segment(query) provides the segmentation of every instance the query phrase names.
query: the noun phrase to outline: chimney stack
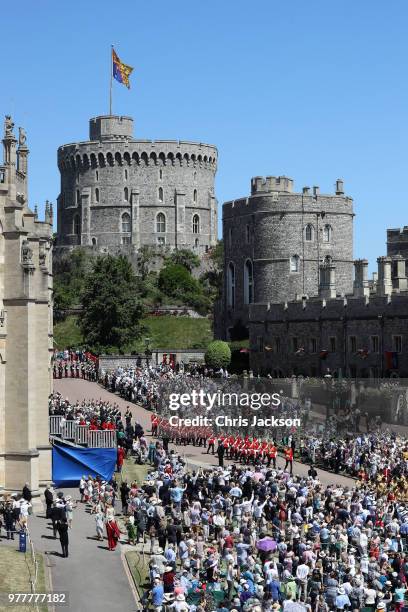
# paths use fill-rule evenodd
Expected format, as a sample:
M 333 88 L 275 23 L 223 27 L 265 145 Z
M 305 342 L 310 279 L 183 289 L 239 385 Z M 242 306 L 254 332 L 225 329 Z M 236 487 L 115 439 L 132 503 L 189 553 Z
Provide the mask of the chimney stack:
M 326 263 L 321 264 L 320 269 L 320 282 L 319 293 L 320 297 L 327 299 L 331 299 L 336 298 L 335 270 L 335 265 L 332 263 Z
M 392 261 L 391 257 L 384 256 L 377 259 L 378 267 L 377 295 L 384 296 L 391 295 L 393 287 L 392 286 L 392 280 L 391 269 Z
M 358 259 L 354 261 L 355 277 L 353 287 L 353 292 L 355 297 L 369 296 L 370 292 L 368 278 L 368 261 L 365 259 Z
M 336 195 L 344 195 L 344 181 L 341 179 L 337 179 L 336 182 L 336 187 L 335 191 Z
M 402 255 L 398 254 L 393 258 L 393 262 L 395 262 L 396 266 L 396 274 L 393 278 L 393 287 L 399 292 L 403 291 L 407 291 L 408 287 L 408 280 L 406 274 L 406 264 L 405 260 Z

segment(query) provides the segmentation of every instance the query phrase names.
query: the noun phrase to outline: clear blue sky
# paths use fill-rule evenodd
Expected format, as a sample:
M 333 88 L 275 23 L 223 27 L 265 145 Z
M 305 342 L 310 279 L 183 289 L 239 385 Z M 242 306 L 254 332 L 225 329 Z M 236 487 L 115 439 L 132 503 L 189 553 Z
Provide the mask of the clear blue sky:
M 189 139 L 217 144 L 219 152 L 217 195 L 219 202 L 248 194 L 251 176 L 286 174 L 294 179 L 297 191 L 304 185 L 320 185 L 321 192 L 332 192 L 335 178 L 343 177 L 347 193 L 355 199 L 355 257 L 369 257 L 371 270 L 378 255 L 385 254 L 386 228 L 408 225 L 406 171 L 408 164 L 407 131 L 408 109 L 408 3 L 404 0 L 280 0 L 173 2 L 140 0 L 68 2 L 22 0 L 3 9 L 0 45 L 2 61 L 0 96 L 0 113 L 12 113 L 16 124 L 26 126 L 30 151 L 30 204 L 40 203 L 40 211 L 46 198 L 55 201 L 59 191 L 59 175 L 55 160 L 58 145 L 87 138 L 89 117 L 108 113 L 109 56 L 112 43 L 123 61 L 134 66 L 131 90 L 114 83 L 114 113 L 134 116 L 136 138 Z

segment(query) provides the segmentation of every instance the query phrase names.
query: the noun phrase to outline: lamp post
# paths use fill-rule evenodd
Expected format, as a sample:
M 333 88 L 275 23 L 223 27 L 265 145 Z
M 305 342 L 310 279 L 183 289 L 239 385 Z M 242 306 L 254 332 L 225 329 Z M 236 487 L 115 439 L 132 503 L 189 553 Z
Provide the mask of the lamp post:
M 152 356 L 152 352 L 150 349 L 150 339 L 151 338 L 147 337 L 144 339 L 145 347 L 145 355 L 147 368 L 149 368 L 149 360 Z

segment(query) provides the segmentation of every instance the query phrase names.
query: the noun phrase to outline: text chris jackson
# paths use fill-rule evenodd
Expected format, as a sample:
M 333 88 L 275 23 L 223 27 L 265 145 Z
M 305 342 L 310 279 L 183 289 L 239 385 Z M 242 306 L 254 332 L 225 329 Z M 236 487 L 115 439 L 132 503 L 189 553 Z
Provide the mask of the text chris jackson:
M 284 418 L 272 416 L 264 418 L 254 415 L 250 418 L 240 417 L 235 418 L 224 415 L 219 415 L 214 418 L 203 416 L 198 416 L 190 418 L 182 418 L 174 415 L 169 418 L 170 427 L 210 427 L 214 425 L 221 427 L 284 427 L 301 427 L 301 420 L 297 418 Z

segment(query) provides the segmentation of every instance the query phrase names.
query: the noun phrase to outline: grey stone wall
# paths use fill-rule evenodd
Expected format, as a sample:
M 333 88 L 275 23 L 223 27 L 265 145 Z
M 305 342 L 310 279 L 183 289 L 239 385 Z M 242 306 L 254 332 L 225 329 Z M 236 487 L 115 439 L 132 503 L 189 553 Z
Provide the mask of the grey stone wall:
M 386 296 L 372 296 L 364 298 L 349 297 L 327 300 L 313 299 L 285 304 L 255 304 L 250 307 L 250 363 L 255 372 L 270 373 L 275 376 L 290 376 L 295 373 L 310 376 L 322 376 L 329 370 L 333 374 L 341 369 L 343 375 L 358 377 L 397 375 L 404 378 L 408 376 L 408 293 Z M 388 368 L 386 352 L 395 353 L 397 368 Z M 401 336 L 401 352 L 396 352 L 395 336 Z M 322 351 L 328 351 L 327 356 L 322 360 Z M 295 346 L 305 349 L 297 354 Z M 358 351 L 368 351 L 364 357 Z M 331 351 L 332 337 L 335 345 Z
M 391 229 L 387 229 L 387 256 L 393 256 L 399 254 L 408 259 L 408 227 L 406 226 L 402 228 Z
M 311 194 L 307 187 L 303 193 L 293 193 L 293 180 L 283 177 L 255 177 L 251 182 L 251 193 L 249 197 L 225 203 L 223 207 L 223 234 L 225 250 L 225 281 L 223 311 L 224 318 L 223 327 L 229 329 L 239 320 L 246 324 L 248 317 L 248 307 L 244 302 L 244 267 L 247 260 L 253 263 L 253 301 L 277 303 L 292 300 L 301 295 L 316 296 L 319 292 L 319 266 L 329 256 L 336 267 L 336 289 L 338 294 L 351 293 L 353 281 L 353 200 L 344 195 L 342 182 L 338 180 L 335 194 L 320 194 L 316 187 Z M 235 309 L 229 308 L 227 300 L 228 266 L 231 262 L 235 268 Z M 299 271 L 291 272 L 290 259 L 296 254 L 299 258 Z M 324 229 L 327 224 L 331 227 L 330 241 L 324 241 Z M 312 227 L 312 241 L 306 240 L 305 231 L 309 223 Z
M 90 140 L 61 146 L 58 150 L 58 165 L 61 175 L 61 189 L 58 201 L 57 246 L 97 246 L 114 253 L 119 246 L 131 244 L 135 251 L 144 245 L 157 246 L 163 241 L 168 248 L 189 248 L 202 255 L 217 242 L 217 203 L 214 192 L 214 180 L 217 167 L 217 149 L 213 146 L 200 143 L 177 141 L 154 141 L 136 140 L 132 138 L 132 119 L 128 117 L 98 117 L 90 120 Z M 164 233 L 157 233 L 157 213 L 165 214 L 166 225 Z M 122 221 L 124 212 L 130 215 L 130 231 L 125 231 Z M 193 232 L 193 215 L 199 216 L 199 232 Z

